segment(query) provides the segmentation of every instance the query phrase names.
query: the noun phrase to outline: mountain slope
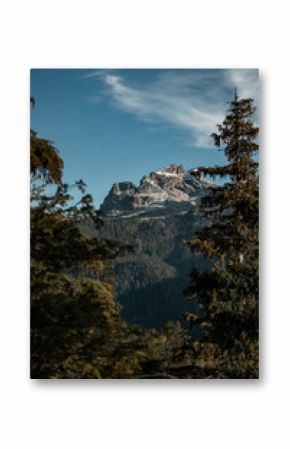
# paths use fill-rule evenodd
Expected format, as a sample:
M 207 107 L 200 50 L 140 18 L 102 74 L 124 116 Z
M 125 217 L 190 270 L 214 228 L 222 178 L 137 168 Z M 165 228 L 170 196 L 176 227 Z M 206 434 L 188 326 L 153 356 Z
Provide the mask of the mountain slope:
M 127 321 L 148 327 L 161 327 L 167 320 L 176 321 L 181 319 L 181 313 L 187 310 L 196 311 L 196 304 L 184 300 L 183 291 L 187 285 L 189 273 L 192 265 L 192 257 L 189 251 L 183 244 L 181 240 L 192 238 L 196 229 L 202 224 L 198 210 L 199 199 L 208 191 L 209 183 L 199 178 L 198 173 L 193 170 L 186 172 L 181 165 L 171 164 L 170 166 L 157 170 L 142 178 L 139 187 L 128 181 L 115 183 L 100 208 L 105 213 L 105 225 L 98 235 L 133 245 L 135 251 L 124 259 L 118 260 L 115 265 L 117 298 L 123 307 L 123 316 Z M 204 264 L 204 260 L 200 260 L 199 264 Z

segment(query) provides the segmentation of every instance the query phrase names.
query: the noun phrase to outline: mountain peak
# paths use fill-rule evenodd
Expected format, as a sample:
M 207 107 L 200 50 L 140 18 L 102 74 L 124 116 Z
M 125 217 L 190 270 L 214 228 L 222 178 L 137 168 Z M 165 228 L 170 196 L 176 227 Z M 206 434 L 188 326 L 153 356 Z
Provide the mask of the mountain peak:
M 159 169 L 152 173 L 165 175 L 177 175 L 179 176 L 184 174 L 185 172 L 185 171 L 182 165 L 178 165 L 173 163 L 169 165 Z
M 200 197 L 203 196 L 209 185 L 206 181 L 201 179 L 193 169 L 189 172 L 184 170 L 183 165 L 171 164 L 152 172 L 147 176 L 143 176 L 138 187 L 129 181 L 115 183 L 102 204 L 101 208 L 108 216 L 125 218 L 135 216 L 139 217 L 156 215 L 158 209 L 158 217 L 165 213 L 168 215 L 174 213 L 175 209 L 179 213 L 183 213 L 199 202 Z

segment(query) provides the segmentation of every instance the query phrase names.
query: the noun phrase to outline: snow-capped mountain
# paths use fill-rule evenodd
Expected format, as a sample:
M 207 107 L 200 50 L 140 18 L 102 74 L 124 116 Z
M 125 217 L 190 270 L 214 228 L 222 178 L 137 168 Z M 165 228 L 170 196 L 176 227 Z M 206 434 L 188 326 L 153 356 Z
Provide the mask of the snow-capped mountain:
M 170 215 L 181 215 L 185 213 L 194 205 L 198 204 L 199 200 L 206 192 L 210 184 L 206 181 L 200 178 L 197 168 L 187 171 L 181 165 L 172 164 L 152 172 L 147 176 L 143 176 L 138 187 L 129 181 L 115 183 L 112 187 L 101 206 L 101 210 L 105 212 L 108 217 L 128 218 L 137 217 L 141 220 L 145 221 L 149 219 L 159 218 Z

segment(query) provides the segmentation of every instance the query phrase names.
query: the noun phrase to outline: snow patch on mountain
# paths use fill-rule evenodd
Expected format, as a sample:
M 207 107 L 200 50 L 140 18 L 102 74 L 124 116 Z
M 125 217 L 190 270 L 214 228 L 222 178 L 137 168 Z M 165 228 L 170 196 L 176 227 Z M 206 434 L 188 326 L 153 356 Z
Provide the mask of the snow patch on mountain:
M 186 172 L 182 165 L 170 164 L 170 165 L 159 169 L 142 178 L 138 187 L 129 181 L 119 182 L 115 183 L 112 187 L 101 206 L 107 217 L 124 218 L 130 218 L 148 215 L 148 219 L 152 218 L 161 218 L 160 209 L 162 209 L 162 217 L 164 217 L 164 212 L 168 215 L 178 215 L 186 213 L 191 207 L 198 204 L 202 196 L 207 192 L 208 188 L 211 184 L 200 177 L 198 169 L 192 169 Z

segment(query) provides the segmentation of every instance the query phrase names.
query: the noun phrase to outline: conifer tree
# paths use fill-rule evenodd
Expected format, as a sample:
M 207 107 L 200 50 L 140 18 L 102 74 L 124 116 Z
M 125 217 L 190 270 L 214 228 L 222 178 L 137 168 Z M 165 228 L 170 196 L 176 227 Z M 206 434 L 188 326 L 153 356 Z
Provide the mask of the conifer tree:
M 85 220 L 98 229 L 104 224 L 99 212 L 94 207 L 92 197 L 85 192 L 85 183 L 81 180 L 74 185 L 80 190 L 81 198 L 74 204 L 69 186 L 63 182 L 63 162 L 57 150 L 49 140 L 40 138 L 35 131 L 31 130 L 31 323 L 31 378 L 168 378 L 175 377 L 174 368 L 185 361 L 183 348 L 185 340 L 184 331 L 179 324 L 167 324 L 162 331 L 146 330 L 128 324 L 121 318 L 120 309 L 115 297 L 113 264 L 116 257 L 124 255 L 131 248 L 115 241 L 93 238 L 82 232 L 79 225 Z
M 194 345 L 196 352 L 196 365 L 201 369 L 199 377 L 238 378 L 258 378 L 258 200 L 258 164 L 256 156 L 259 147 L 257 142 L 258 130 L 253 121 L 255 110 L 252 99 L 239 99 L 235 89 L 235 94 L 223 123 L 218 125 L 218 133 L 212 134 L 216 146 L 222 147 L 227 160 L 226 165 L 199 169 L 201 174 L 225 179 L 222 185 L 212 185 L 209 195 L 203 198 L 200 208 L 206 223 L 193 240 L 186 242 L 192 252 L 202 254 L 210 263 L 210 268 L 206 270 L 198 270 L 195 266 L 191 274 L 190 283 L 185 293 L 187 297 L 197 299 L 200 305 L 199 315 L 187 315 L 190 322 L 201 325 L 202 339 Z
M 104 337 L 108 341 L 120 321 L 119 308 L 114 299 L 114 288 L 110 276 L 112 263 L 115 257 L 121 254 L 125 247 L 114 242 L 88 238 L 79 231 L 77 224 L 80 220 L 88 218 L 97 228 L 103 224 L 98 212 L 94 209 L 91 196 L 85 193 L 85 184 L 79 180 L 75 186 L 81 191 L 81 199 L 74 205 L 70 191 L 70 187 L 62 181 L 63 162 L 56 149 L 50 141 L 39 138 L 35 132 L 31 130 L 31 376 L 40 378 L 63 377 L 67 378 L 90 377 L 101 377 L 98 359 L 106 366 L 107 349 L 104 343 Z

